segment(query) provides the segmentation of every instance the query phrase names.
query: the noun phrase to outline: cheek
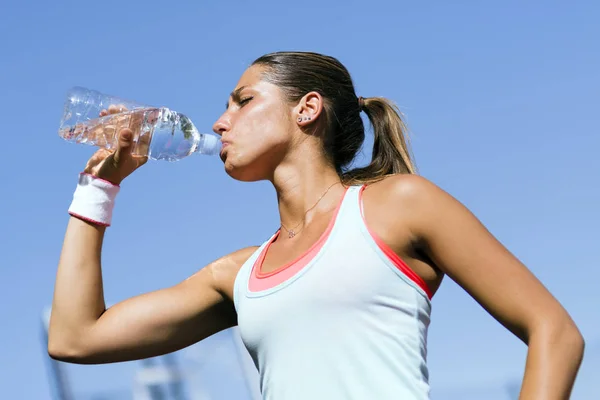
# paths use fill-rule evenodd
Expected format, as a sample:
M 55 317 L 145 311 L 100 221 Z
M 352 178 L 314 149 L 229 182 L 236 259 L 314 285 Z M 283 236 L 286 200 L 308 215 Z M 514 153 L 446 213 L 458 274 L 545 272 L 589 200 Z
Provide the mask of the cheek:
M 287 122 L 284 116 L 281 115 L 281 111 L 276 109 L 275 110 L 264 107 L 258 107 L 238 122 L 240 124 L 239 135 L 240 143 L 243 143 L 239 150 L 239 155 L 250 154 L 256 155 L 266 153 L 272 150 L 278 149 L 289 141 L 289 135 L 287 131 Z
M 225 169 L 227 173 L 236 179 L 243 180 L 253 180 L 264 179 L 277 165 L 285 155 L 286 150 L 289 146 L 290 139 L 289 128 L 289 122 L 286 117 L 285 111 L 273 104 L 269 105 L 265 104 L 245 109 L 234 122 L 231 134 L 232 145 L 227 152 L 227 156 L 225 160 Z

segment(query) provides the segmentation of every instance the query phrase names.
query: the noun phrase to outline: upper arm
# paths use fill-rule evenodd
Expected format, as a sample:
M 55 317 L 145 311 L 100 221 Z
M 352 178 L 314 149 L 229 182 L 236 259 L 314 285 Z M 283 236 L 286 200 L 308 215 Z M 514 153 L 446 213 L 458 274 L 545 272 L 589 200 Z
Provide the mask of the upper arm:
M 426 253 L 439 268 L 462 287 L 492 315 L 523 340 L 527 341 L 528 334 L 536 327 L 543 325 L 545 321 L 569 318 L 564 309 L 534 275 L 491 234 L 475 216 L 457 200 L 433 184 L 418 176 L 412 176 L 398 182 L 396 194 L 403 203 L 410 208 L 412 217 L 411 228 L 416 238 L 423 246 Z
M 230 297 L 237 272 L 255 248 L 247 248 L 228 255 L 208 265 L 187 279 L 177 285 L 131 298 L 110 307 L 86 333 L 81 352 L 73 361 L 91 363 L 116 362 L 151 357 L 175 351 L 188 346 L 214 334 L 237 324 L 237 317 Z

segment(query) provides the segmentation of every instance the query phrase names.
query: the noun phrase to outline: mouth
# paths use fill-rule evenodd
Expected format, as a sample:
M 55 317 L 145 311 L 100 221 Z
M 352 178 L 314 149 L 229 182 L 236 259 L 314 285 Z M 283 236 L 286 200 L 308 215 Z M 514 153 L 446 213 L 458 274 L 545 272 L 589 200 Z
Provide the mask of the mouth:
M 222 142 L 221 149 L 219 154 L 221 159 L 224 160 L 226 152 L 226 149 L 229 147 L 230 143 L 231 142 L 223 141 Z

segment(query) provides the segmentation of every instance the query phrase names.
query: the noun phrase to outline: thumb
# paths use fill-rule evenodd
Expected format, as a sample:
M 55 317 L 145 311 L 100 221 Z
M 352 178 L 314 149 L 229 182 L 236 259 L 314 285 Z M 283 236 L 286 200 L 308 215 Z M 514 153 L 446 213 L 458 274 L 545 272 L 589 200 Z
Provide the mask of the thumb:
M 131 155 L 133 144 L 133 134 L 132 130 L 128 128 L 123 128 L 119 133 L 118 138 L 117 149 L 114 155 L 114 161 L 117 163 L 125 157 L 127 157 Z

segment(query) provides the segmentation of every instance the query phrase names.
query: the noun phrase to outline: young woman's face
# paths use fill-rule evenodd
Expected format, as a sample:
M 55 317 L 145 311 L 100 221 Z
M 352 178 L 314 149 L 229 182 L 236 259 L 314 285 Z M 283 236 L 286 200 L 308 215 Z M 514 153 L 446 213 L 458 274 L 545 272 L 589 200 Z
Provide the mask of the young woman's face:
M 293 115 L 293 106 L 287 102 L 282 91 L 276 86 L 261 79 L 261 73 L 265 70 L 260 66 L 251 66 L 242 76 L 227 103 L 227 109 L 213 125 L 213 131 L 221 136 L 223 145 L 220 156 L 224 163 L 226 172 L 235 179 L 243 181 L 256 181 L 270 178 L 275 168 L 281 161 L 290 147 L 292 140 L 292 133 L 295 126 Z

